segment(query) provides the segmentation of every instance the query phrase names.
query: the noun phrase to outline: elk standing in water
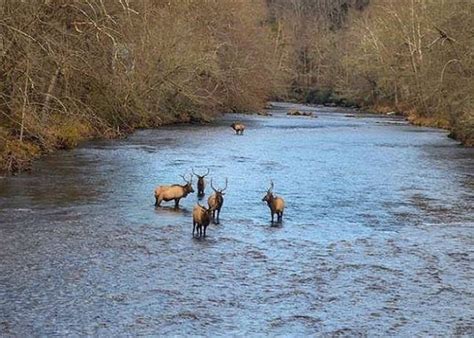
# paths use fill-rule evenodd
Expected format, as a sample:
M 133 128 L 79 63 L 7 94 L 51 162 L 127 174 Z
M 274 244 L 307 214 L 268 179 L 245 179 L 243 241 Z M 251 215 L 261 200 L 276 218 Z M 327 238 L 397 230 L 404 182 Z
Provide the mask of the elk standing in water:
M 194 168 L 192 171 L 194 175 L 198 178 L 197 184 L 197 188 L 198 192 L 197 193 L 198 197 L 201 197 L 205 195 L 205 182 L 204 178 L 208 175 L 210 171 L 208 167 L 207 172 L 207 173 L 203 175 L 199 175 L 194 172 Z
M 184 175 L 180 175 L 184 180 L 187 183 L 183 185 L 176 184 L 168 186 L 160 186 L 155 189 L 155 206 L 159 207 L 162 201 L 168 201 L 175 200 L 175 208 L 179 208 L 179 202 L 181 198 L 185 198 L 188 194 L 194 192 L 192 185 L 192 175 L 190 175 L 190 180 L 187 180 Z
M 211 218 L 212 208 L 206 208 L 198 203 L 193 209 L 193 238 L 196 229 L 196 234 L 199 234 L 199 237 L 206 237 L 206 230 L 208 225 L 209 225 Z M 203 230 L 204 227 L 204 232 Z
M 245 125 L 239 122 L 235 122 L 231 124 L 231 126 L 234 130 L 236 133 L 236 135 L 243 135 L 243 133 L 245 129 Z
M 271 218 L 272 224 L 274 221 L 274 214 L 277 214 L 277 220 L 279 223 L 282 219 L 285 206 L 285 202 L 284 202 L 283 198 L 273 195 L 272 191 L 274 186 L 273 182 L 271 180 L 271 183 L 270 187 L 267 191 L 266 195 L 263 197 L 262 201 L 267 202 L 268 207 L 270 208 L 271 214 Z
M 213 189 L 214 193 L 209 197 L 208 202 L 209 208 L 213 209 L 213 213 L 212 217 L 215 224 L 219 224 L 219 219 L 220 213 L 224 200 L 223 195 L 225 195 L 224 191 L 227 189 L 228 180 L 226 177 L 225 186 L 223 189 L 217 189 L 213 186 L 211 178 L 211 188 Z M 217 219 L 216 216 L 216 211 L 217 213 Z

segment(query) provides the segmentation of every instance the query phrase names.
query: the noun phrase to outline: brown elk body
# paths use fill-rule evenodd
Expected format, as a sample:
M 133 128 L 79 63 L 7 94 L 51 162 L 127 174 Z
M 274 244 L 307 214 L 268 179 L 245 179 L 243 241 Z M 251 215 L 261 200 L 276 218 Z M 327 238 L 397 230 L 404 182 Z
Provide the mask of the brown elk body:
M 243 133 L 245 129 L 245 125 L 241 123 L 237 122 L 235 122 L 231 124 L 232 129 L 233 128 L 237 135 L 243 135 Z
M 208 169 L 207 168 L 207 173 L 203 175 L 199 175 L 194 172 L 194 170 L 192 171 L 194 175 L 198 178 L 197 185 L 197 194 L 200 198 L 201 197 L 205 195 L 205 180 L 204 178 L 209 174 L 210 170 Z
M 211 219 L 212 208 L 206 208 L 198 203 L 193 209 L 193 238 L 194 236 L 195 230 L 199 237 L 206 237 L 206 231 L 207 227 L 210 223 Z
M 208 203 L 209 207 L 213 210 L 212 217 L 215 224 L 219 224 L 219 222 L 220 212 L 223 205 L 224 200 L 223 195 L 225 195 L 224 191 L 226 190 L 228 181 L 226 177 L 226 181 L 225 186 L 223 189 L 218 189 L 214 187 L 212 183 L 212 178 L 211 181 L 211 188 L 212 188 L 214 192 L 208 199 Z M 217 213 L 217 218 L 216 216 Z
M 176 184 L 167 186 L 158 186 L 155 190 L 154 195 L 155 193 L 155 206 L 160 206 L 162 201 L 168 201 L 175 200 L 175 208 L 179 208 L 179 202 L 181 198 L 185 198 L 190 193 L 194 192 L 192 185 L 192 175 L 189 181 L 183 176 L 182 177 L 187 183 L 183 185 Z
M 271 214 L 271 218 L 272 224 L 274 221 L 274 216 L 276 213 L 277 217 L 277 221 L 280 222 L 282 219 L 284 211 L 285 205 L 283 198 L 277 196 L 272 194 L 273 186 L 273 182 L 271 182 L 271 185 L 266 194 L 261 201 L 265 201 L 270 209 Z

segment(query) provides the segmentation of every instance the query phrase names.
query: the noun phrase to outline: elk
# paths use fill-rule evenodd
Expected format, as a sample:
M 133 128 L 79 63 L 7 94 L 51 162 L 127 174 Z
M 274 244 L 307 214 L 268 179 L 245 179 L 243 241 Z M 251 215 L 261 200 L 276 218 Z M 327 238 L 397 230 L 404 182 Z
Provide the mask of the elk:
M 271 214 L 271 218 L 272 224 L 274 221 L 274 214 L 277 214 L 277 220 L 279 223 L 282 219 L 284 211 L 285 205 L 284 199 L 273 194 L 273 189 L 274 185 L 272 180 L 271 183 L 270 187 L 267 191 L 266 195 L 263 197 L 262 201 L 267 202 L 268 207 L 270 208 Z
M 211 219 L 211 214 L 213 210 L 212 208 L 206 208 L 200 204 L 198 202 L 193 209 L 193 236 L 194 238 L 194 233 L 199 234 L 199 237 L 206 237 L 206 231 L 207 227 L 210 223 Z M 203 230 L 204 227 L 204 232 Z
M 218 189 L 213 186 L 212 179 L 211 180 L 211 188 L 212 188 L 214 192 L 208 199 L 208 203 L 209 207 L 213 210 L 212 216 L 214 224 L 219 224 L 219 219 L 220 213 L 224 200 L 223 195 L 225 195 L 224 191 L 227 189 L 228 180 L 226 177 L 225 183 L 225 187 L 222 189 Z M 217 219 L 216 216 L 216 212 L 217 214 Z
M 201 197 L 205 195 L 205 182 L 204 178 L 208 175 L 210 171 L 208 167 L 207 172 L 207 173 L 203 175 L 199 175 L 194 172 L 194 169 L 192 169 L 192 173 L 198 178 L 197 185 L 197 190 L 198 190 L 197 194 L 200 198 Z
M 245 129 L 245 125 L 239 122 L 235 122 L 231 124 L 231 126 L 234 130 L 236 133 L 236 135 L 243 135 L 243 133 Z
M 185 198 L 188 194 L 194 192 L 192 185 L 192 175 L 190 175 L 190 180 L 187 180 L 184 175 L 180 175 L 186 183 L 185 185 L 175 184 L 167 186 L 158 186 L 155 190 L 154 195 L 155 193 L 155 201 L 156 199 L 155 206 L 159 207 L 162 201 L 168 201 L 175 200 L 175 208 L 179 208 L 179 202 L 181 198 Z

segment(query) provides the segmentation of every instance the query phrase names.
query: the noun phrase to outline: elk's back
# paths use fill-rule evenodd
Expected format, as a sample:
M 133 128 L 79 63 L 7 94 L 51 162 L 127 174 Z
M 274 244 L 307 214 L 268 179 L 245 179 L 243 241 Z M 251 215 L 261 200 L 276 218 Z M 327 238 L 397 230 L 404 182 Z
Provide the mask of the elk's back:
M 193 220 L 198 223 L 200 223 L 202 217 L 203 211 L 201 207 L 197 205 L 193 207 Z
M 281 212 L 283 211 L 285 207 L 285 203 L 282 197 L 276 197 L 273 201 L 273 207 L 275 212 Z
M 210 223 L 210 219 L 209 216 L 203 208 L 198 205 L 195 205 L 193 209 L 193 219 L 195 223 L 206 226 Z
M 222 206 L 223 202 L 223 198 L 218 196 L 216 193 L 213 193 L 208 199 L 208 203 L 209 207 L 215 208 L 221 206 Z
M 208 199 L 208 203 L 209 207 L 216 207 L 217 202 L 216 198 L 216 194 L 215 193 L 211 195 Z
M 166 200 L 170 200 L 175 198 L 179 198 L 183 196 L 183 189 L 181 186 L 177 185 L 173 185 L 171 186 L 160 186 L 156 188 L 155 192 L 155 196 L 161 196 L 162 199 Z

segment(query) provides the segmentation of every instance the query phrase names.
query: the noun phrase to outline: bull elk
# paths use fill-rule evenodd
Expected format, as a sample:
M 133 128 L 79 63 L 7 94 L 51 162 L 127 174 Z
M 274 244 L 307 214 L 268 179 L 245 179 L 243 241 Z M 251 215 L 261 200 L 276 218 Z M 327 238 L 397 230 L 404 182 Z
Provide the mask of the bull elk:
M 194 169 L 192 169 L 192 173 L 198 178 L 197 185 L 197 193 L 198 197 L 201 197 L 205 195 L 205 182 L 204 178 L 208 175 L 210 171 L 208 167 L 206 174 L 202 175 L 199 175 L 194 172 Z
M 262 201 L 267 202 L 268 207 L 270 208 L 271 214 L 271 218 L 272 224 L 274 221 L 274 214 L 277 214 L 277 220 L 279 223 L 282 219 L 284 211 L 285 205 L 284 199 L 273 194 L 273 189 L 274 185 L 272 180 L 271 183 L 270 187 L 267 191 L 266 195 L 263 197 Z
M 239 122 L 235 122 L 231 124 L 231 126 L 236 133 L 236 135 L 243 135 L 243 133 L 245 129 L 245 125 Z
M 208 198 L 208 202 L 209 208 L 213 210 L 212 217 L 215 224 L 219 224 L 219 219 L 220 213 L 224 200 L 223 195 L 225 195 L 224 191 L 227 189 L 228 179 L 226 178 L 225 182 L 225 186 L 223 189 L 219 189 L 214 187 L 211 178 L 211 188 L 213 189 L 214 193 Z M 216 216 L 216 212 L 217 214 L 217 219 Z
M 167 186 L 158 186 L 155 190 L 155 206 L 159 207 L 162 201 L 168 201 L 175 200 L 175 208 L 179 208 L 179 202 L 181 198 L 185 198 L 188 194 L 194 192 L 192 185 L 192 175 L 190 175 L 190 180 L 187 180 L 184 175 L 180 175 L 186 183 L 185 185 L 175 184 Z
M 193 209 L 193 238 L 194 236 L 195 230 L 199 237 L 206 237 L 206 231 L 207 227 L 210 223 L 211 219 L 212 208 L 206 208 L 200 204 L 198 203 Z

